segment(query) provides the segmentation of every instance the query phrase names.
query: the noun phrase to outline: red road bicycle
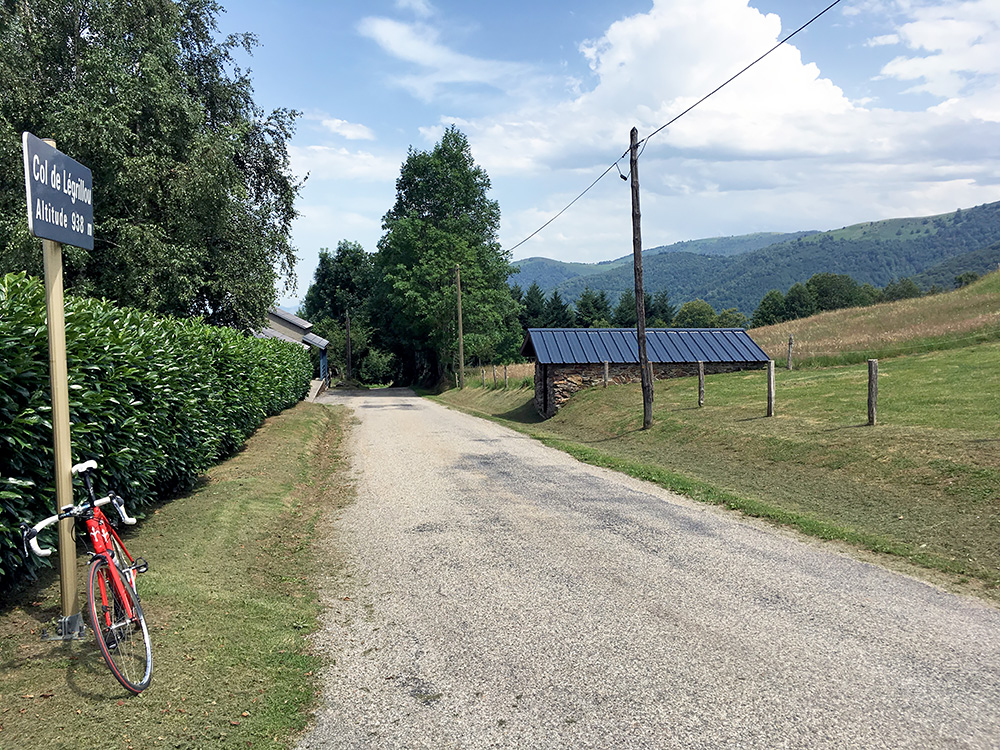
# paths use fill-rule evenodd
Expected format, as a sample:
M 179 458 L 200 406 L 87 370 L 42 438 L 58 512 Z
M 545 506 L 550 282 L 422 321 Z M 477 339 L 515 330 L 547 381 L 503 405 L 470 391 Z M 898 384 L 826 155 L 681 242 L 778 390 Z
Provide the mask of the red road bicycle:
M 122 522 L 131 526 L 137 522 L 125 512 L 123 500 L 113 492 L 100 499 L 96 498 L 89 473 L 97 468 L 96 462 L 92 460 L 73 466 L 72 473 L 82 476 L 88 496 L 81 504 L 71 507 L 32 526 L 22 525 L 25 548 L 29 545 L 36 555 L 47 558 L 53 550 L 39 547 L 37 536 L 40 531 L 64 518 L 84 520 L 92 550 L 87 579 L 87 604 L 89 616 L 101 654 L 118 682 L 136 695 L 150 685 L 152 671 L 151 644 L 145 619 L 135 587 L 137 574 L 146 572 L 148 565 L 142 558 L 132 558 L 108 518 L 100 509 L 102 505 L 113 504 Z

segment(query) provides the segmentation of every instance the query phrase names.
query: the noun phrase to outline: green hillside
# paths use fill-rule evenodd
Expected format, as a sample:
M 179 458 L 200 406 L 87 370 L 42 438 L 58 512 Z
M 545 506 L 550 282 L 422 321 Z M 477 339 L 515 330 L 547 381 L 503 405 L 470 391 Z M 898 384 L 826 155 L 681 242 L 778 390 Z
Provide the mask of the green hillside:
M 982 250 L 1000 241 L 1000 202 L 943 215 L 864 223 L 773 244 L 752 252 L 727 257 L 697 256 L 687 253 L 663 253 L 643 258 L 646 289 L 653 292 L 666 288 L 676 304 L 697 298 L 705 299 L 718 310 L 735 307 L 750 315 L 766 292 L 772 289 L 786 290 L 795 282 L 803 282 L 816 273 L 825 272 L 850 275 L 859 282 L 881 287 L 898 278 L 916 276 L 954 258 Z M 608 292 L 613 297 L 632 288 L 631 269 L 621 266 L 582 278 L 570 278 L 557 286 L 563 297 L 574 299 L 585 286 Z M 949 267 L 951 278 L 967 269 L 957 264 Z M 970 254 L 969 263 L 983 260 Z
M 985 248 L 968 252 L 945 261 L 912 278 L 922 289 L 929 289 L 934 286 L 946 289 L 950 287 L 956 276 L 968 272 L 984 275 L 1000 268 L 1000 243 L 996 243 Z
M 674 252 L 683 252 L 726 257 L 754 251 L 782 242 L 793 240 L 818 233 L 814 231 L 802 231 L 804 232 L 786 233 L 764 232 L 744 235 L 684 241 L 664 246 L 660 246 L 644 250 L 644 256 Z M 621 260 L 632 260 L 630 255 Z

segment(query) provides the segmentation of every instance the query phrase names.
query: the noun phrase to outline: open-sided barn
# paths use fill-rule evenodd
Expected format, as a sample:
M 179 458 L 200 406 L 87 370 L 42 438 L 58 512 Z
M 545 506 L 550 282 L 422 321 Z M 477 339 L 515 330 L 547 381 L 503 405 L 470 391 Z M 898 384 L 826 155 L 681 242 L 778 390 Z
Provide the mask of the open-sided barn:
M 551 329 L 533 328 L 529 329 L 520 354 L 535 360 L 535 406 L 544 417 L 551 417 L 576 392 L 583 388 L 606 383 L 626 383 L 640 380 L 636 329 Z M 697 374 L 699 362 L 703 363 L 706 374 L 765 368 L 770 358 L 743 329 L 677 329 L 655 328 L 646 330 L 647 356 L 655 379 L 673 378 Z

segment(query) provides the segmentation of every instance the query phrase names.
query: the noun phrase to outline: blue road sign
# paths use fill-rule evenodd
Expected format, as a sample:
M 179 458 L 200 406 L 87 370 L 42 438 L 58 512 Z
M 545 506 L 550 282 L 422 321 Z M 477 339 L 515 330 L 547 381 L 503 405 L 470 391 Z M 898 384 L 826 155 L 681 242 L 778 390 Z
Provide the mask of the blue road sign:
M 24 132 L 22 136 L 29 229 L 34 236 L 90 250 L 94 248 L 93 229 L 93 198 L 92 175 L 90 170 L 30 133 Z

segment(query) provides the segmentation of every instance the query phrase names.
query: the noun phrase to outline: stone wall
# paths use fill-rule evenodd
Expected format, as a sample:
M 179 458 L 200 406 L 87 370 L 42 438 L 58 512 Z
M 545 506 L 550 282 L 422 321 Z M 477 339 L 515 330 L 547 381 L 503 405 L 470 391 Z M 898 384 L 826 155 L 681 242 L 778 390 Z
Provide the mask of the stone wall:
M 535 393 L 534 404 L 539 413 L 546 418 L 553 416 L 572 395 L 585 388 L 604 385 L 604 363 L 590 364 L 541 364 L 535 363 Z M 698 363 L 652 363 L 654 381 L 697 375 Z M 608 385 L 623 384 L 641 381 L 638 364 L 608 364 Z M 766 363 L 748 362 L 737 362 L 719 363 L 705 362 L 705 375 L 766 368 Z

